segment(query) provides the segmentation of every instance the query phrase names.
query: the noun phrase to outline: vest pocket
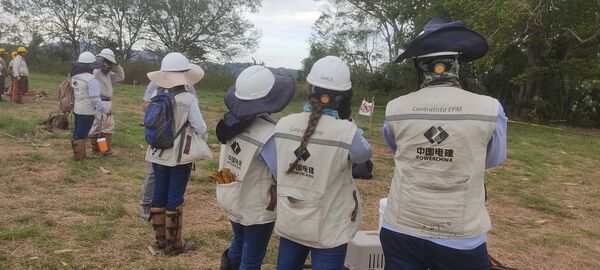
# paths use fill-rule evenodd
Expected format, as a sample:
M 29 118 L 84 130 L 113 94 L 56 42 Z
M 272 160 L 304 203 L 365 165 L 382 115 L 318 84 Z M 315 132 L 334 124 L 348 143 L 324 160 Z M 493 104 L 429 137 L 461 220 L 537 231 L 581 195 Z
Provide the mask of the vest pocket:
M 418 229 L 431 232 L 435 234 L 452 235 L 463 235 L 463 230 L 466 201 L 466 197 L 470 176 L 456 173 L 421 170 L 412 170 L 402 169 L 402 180 L 398 192 L 400 221 L 406 225 Z
M 236 181 L 226 184 L 217 184 L 216 193 L 217 201 L 219 204 L 225 211 L 230 218 L 235 217 L 235 221 L 241 218 L 239 211 L 239 205 L 241 186 L 241 182 Z
M 292 197 L 279 194 L 277 204 L 277 219 L 276 226 L 278 231 L 290 237 L 309 242 L 318 242 L 320 239 L 321 228 L 320 207 L 320 200 L 299 200 Z

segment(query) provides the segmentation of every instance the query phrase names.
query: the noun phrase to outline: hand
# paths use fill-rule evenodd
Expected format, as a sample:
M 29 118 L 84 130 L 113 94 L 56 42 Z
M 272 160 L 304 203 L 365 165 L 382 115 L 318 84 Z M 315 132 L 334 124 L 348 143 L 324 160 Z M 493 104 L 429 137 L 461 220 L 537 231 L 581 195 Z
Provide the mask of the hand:
M 110 111 L 105 114 L 109 117 L 112 115 L 112 111 Z
M 16 76 L 16 78 L 19 82 L 21 80 L 21 76 Z
M 143 104 L 143 111 L 145 112 L 148 106 L 149 102 L 146 102 L 146 100 Z

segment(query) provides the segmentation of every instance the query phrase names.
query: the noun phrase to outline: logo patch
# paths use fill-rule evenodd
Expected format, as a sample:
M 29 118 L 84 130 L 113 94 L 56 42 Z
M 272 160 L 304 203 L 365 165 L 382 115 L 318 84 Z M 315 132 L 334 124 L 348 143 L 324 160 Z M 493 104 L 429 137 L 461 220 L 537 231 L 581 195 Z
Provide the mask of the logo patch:
M 232 149 L 235 154 L 237 155 L 241 152 L 241 148 L 237 142 L 236 140 L 231 146 Z
M 300 152 L 300 148 L 297 148 L 294 152 L 294 153 L 296 157 L 301 156 L 299 157 L 304 161 L 305 161 L 311 156 L 308 150 L 306 149 L 300 156 L 301 151 Z
M 439 144 L 449 137 L 449 134 L 440 126 L 437 127 L 433 126 L 425 132 L 424 135 L 428 140 L 430 143 L 435 144 L 435 143 Z

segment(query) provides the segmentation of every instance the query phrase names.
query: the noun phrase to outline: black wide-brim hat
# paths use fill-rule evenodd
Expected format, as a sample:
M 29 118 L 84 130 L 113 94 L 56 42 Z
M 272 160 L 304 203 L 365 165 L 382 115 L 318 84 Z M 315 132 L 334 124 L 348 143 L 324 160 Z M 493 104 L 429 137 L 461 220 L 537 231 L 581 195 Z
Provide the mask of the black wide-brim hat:
M 235 84 L 231 86 L 225 96 L 225 103 L 227 107 L 234 116 L 239 119 L 248 119 L 264 113 L 276 113 L 282 111 L 287 106 L 294 96 L 295 88 L 295 81 L 293 77 L 289 76 L 274 75 L 275 81 L 272 87 L 267 95 L 258 99 L 248 100 L 239 99 L 235 94 Z
M 474 31 L 467 29 L 463 21 L 459 21 L 451 22 L 448 18 L 437 16 L 431 19 L 425 26 L 422 32 L 413 40 L 407 43 L 403 47 L 404 51 L 396 57 L 395 63 L 398 63 L 406 59 L 437 52 L 459 52 L 459 60 L 468 62 L 482 57 L 488 52 L 488 44 L 484 37 Z

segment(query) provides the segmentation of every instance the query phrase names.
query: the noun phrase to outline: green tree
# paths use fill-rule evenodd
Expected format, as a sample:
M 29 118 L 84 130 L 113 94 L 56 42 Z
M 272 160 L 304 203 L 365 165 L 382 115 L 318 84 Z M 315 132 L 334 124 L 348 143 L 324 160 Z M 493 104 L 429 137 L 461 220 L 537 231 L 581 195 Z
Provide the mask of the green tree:
M 154 44 L 153 49 L 158 52 L 177 51 L 184 53 L 192 59 L 201 60 L 210 57 L 221 59 L 229 59 L 245 51 L 252 50 L 256 47 L 259 34 L 258 30 L 254 29 L 252 24 L 241 16 L 244 11 L 256 12 L 261 3 L 261 0 L 167 0 L 163 1 L 152 1 L 152 11 L 148 21 L 150 37 Z
M 139 41 L 145 38 L 146 30 L 144 26 L 150 16 L 151 12 L 150 7 L 151 1 L 147 0 L 102 0 L 95 6 L 94 11 L 89 17 L 90 20 L 95 21 L 99 23 L 95 36 L 97 43 L 100 47 L 108 47 L 115 48 L 115 52 L 121 59 L 126 60 L 130 59 L 133 55 L 133 46 Z
M 18 24 L 25 26 L 25 28 L 22 27 L 18 30 L 30 32 L 26 34 L 32 35 L 34 31 L 51 40 L 56 38 L 70 45 L 70 50 L 73 57 L 77 57 L 80 52 L 80 42 L 85 38 L 89 37 L 91 29 L 89 24 L 85 17 L 97 3 L 92 0 L 66 0 L 62 1 L 56 0 L 1 0 L 5 10 L 19 19 Z

